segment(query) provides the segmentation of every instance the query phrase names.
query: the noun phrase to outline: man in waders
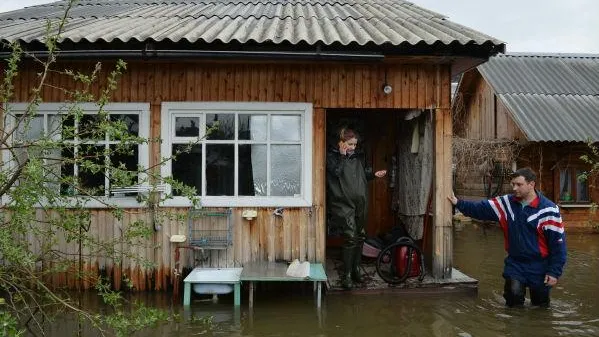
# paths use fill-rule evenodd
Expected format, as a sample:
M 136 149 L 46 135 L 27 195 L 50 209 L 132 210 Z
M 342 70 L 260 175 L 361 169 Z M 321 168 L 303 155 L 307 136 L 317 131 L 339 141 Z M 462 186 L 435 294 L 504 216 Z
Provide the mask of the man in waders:
M 504 296 L 507 306 L 511 307 L 524 305 L 526 287 L 529 288 L 532 305 L 545 307 L 549 306 L 550 300 L 549 295 L 551 287 L 557 284 L 558 279 L 561 275 L 566 259 L 566 247 L 564 227 L 558 207 L 539 192 L 535 190 L 536 176 L 530 168 L 523 168 L 514 172 L 511 176 L 511 183 L 514 194 L 497 197 L 489 200 L 474 202 L 459 200 L 452 194 L 449 199 L 453 205 L 465 215 L 481 220 L 498 221 L 504 233 L 505 247 L 508 255 L 505 259 L 503 276 L 505 280 Z
M 331 213 L 329 226 L 337 226 L 342 229 L 345 241 L 342 249 L 343 261 L 343 273 L 341 281 L 343 287 L 347 289 L 354 287 L 354 282 L 361 283 L 361 274 L 359 268 L 361 260 L 362 246 L 366 237 L 365 224 L 367 220 L 368 201 L 368 189 L 367 182 L 375 177 L 382 177 L 386 176 L 386 170 L 377 171 L 374 175 L 371 168 L 366 167 L 364 154 L 356 151 L 358 136 L 352 129 L 342 129 L 339 134 L 339 142 L 327 152 L 327 193 L 328 209 Z

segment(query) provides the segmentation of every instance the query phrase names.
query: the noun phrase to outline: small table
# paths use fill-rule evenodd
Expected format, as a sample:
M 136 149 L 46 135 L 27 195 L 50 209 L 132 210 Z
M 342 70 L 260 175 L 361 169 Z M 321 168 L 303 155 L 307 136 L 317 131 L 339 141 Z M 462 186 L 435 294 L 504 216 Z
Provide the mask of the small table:
M 286 273 L 288 267 L 288 263 L 262 262 L 255 262 L 244 265 L 240 278 L 242 282 L 246 281 L 249 282 L 249 307 L 253 308 L 254 282 L 314 282 L 314 290 L 317 296 L 316 301 L 317 308 L 320 308 L 322 299 L 322 283 L 327 281 L 327 277 L 322 264 L 320 263 L 310 263 L 310 273 L 308 277 L 302 278 L 288 276 Z
M 192 284 L 232 284 L 234 288 L 234 306 L 239 307 L 241 302 L 240 277 L 243 268 L 194 268 L 184 280 L 184 306 L 189 306 L 191 301 L 191 288 Z

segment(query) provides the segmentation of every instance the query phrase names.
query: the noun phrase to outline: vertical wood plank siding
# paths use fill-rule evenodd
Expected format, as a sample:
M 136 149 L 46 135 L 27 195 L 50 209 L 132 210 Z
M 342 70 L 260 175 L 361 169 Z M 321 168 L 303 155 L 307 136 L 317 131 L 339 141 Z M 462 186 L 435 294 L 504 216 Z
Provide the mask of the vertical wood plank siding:
M 261 63 L 130 62 L 119 83 L 119 87 L 114 93 L 112 102 L 149 102 L 151 106 L 151 137 L 160 137 L 160 104 L 165 101 L 310 102 L 314 104 L 313 125 L 313 206 L 305 208 L 287 208 L 282 218 L 274 217 L 272 208 L 259 208 L 257 218 L 250 223 L 241 217 L 242 207 L 233 211 L 233 243 L 230 253 L 209 261 L 219 266 L 233 265 L 238 266 L 252 260 L 301 259 L 323 262 L 325 258 L 325 129 L 327 108 L 344 108 L 443 109 L 436 121 L 440 125 L 448 118 L 450 81 L 449 67 L 430 64 L 299 64 Z M 139 256 L 156 263 L 156 269 L 125 259 L 117 263 L 108 259 L 92 258 L 85 261 L 84 268 L 92 274 L 103 273 L 113 280 L 116 288 L 122 287 L 122 278 L 130 279 L 137 290 L 162 290 L 173 285 L 175 264 L 174 249 L 168 238 L 175 234 L 187 234 L 186 223 L 166 219 L 152 239 L 142 247 L 124 247 Z M 120 234 L 129 221 L 152 219 L 146 209 L 128 209 L 124 221 L 118 221 L 103 209 L 95 209 L 92 214 L 92 232 L 99 239 L 109 239 Z M 67 100 L 65 93 L 55 86 L 74 88 L 75 84 L 64 75 L 50 74 L 48 86 L 43 89 L 43 102 L 57 102 Z M 37 79 L 35 65 L 26 65 L 17 80 L 15 101 L 26 102 Z M 113 68 L 114 63 L 104 62 L 99 82 L 92 87 L 93 93 L 99 94 L 106 84 L 106 76 Z M 91 72 L 95 63 L 75 62 L 58 65 L 58 69 L 72 69 L 83 72 Z M 77 286 L 67 273 L 51 280 L 54 286 Z M 159 144 L 153 143 L 150 149 L 150 164 L 155 165 L 160 158 Z M 183 249 L 180 260 L 187 266 L 192 265 L 192 256 Z M 394 89 L 390 95 L 385 95 L 382 90 L 385 76 Z M 76 254 L 78 248 L 65 245 L 60 248 Z M 87 288 L 93 286 L 93 282 L 84 282 L 81 286 Z M 172 209 L 179 213 L 186 213 L 187 209 Z

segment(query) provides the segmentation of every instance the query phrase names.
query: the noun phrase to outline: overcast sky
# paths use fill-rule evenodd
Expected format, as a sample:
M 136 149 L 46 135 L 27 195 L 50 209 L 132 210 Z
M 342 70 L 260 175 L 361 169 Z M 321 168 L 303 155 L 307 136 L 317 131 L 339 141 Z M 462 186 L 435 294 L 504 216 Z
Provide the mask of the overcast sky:
M 497 38 L 507 43 L 507 52 L 548 52 L 571 53 L 599 53 L 599 0 L 411 0 L 416 4 L 423 7 L 446 15 L 451 20 Z M 0 13 L 37 4 L 53 2 L 53 0 L 0 0 Z

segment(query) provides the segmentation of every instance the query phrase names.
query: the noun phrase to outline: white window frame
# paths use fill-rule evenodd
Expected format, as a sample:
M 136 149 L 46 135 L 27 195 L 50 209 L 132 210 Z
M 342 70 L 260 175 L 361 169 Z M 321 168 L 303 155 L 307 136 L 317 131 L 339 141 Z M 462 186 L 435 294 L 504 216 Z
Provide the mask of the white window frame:
M 313 107 L 311 103 L 285 103 L 263 102 L 163 102 L 161 108 L 161 157 L 170 159 L 163 163 L 161 170 L 162 177 L 172 177 L 172 167 L 170 158 L 172 154 L 172 147 L 175 127 L 174 122 L 174 116 L 182 116 L 187 115 L 200 117 L 200 134 L 205 133 L 205 114 L 228 113 L 241 112 L 245 114 L 298 114 L 302 116 L 302 131 L 301 157 L 302 167 L 300 195 L 291 197 L 261 196 L 199 196 L 201 206 L 212 207 L 308 207 L 312 205 L 312 119 Z M 162 206 L 183 207 L 193 206 L 191 202 L 186 196 L 174 196 L 162 202 Z M 235 162 L 235 194 L 238 194 L 238 164 L 239 160 L 236 149 Z M 239 144 L 237 128 L 238 118 L 235 118 L 236 127 L 234 140 L 225 142 Z M 202 178 L 202 189 L 201 194 L 205 194 L 206 175 L 203 171 Z M 166 184 L 166 191 L 170 194 L 172 190 L 170 185 Z M 203 153 L 205 154 L 205 143 L 202 139 Z
M 126 207 L 145 207 L 145 204 L 139 202 L 137 196 L 114 196 L 111 192 L 110 196 L 96 196 L 92 197 L 80 196 L 66 197 L 67 204 L 61 206 L 73 207 L 77 204 L 75 201 L 84 201 L 83 207 L 89 208 Z M 147 139 L 150 137 L 150 103 L 108 103 L 104 105 L 103 109 L 111 114 L 133 114 L 137 112 L 139 119 L 139 131 L 138 136 Z M 51 103 L 40 103 L 36 109 L 37 115 L 56 115 L 60 111 L 65 109 L 76 103 L 55 102 Z M 139 144 L 138 164 L 145 168 L 149 168 L 149 146 L 147 142 Z M 26 111 L 31 103 L 8 103 L 5 110 L 10 109 L 11 114 L 15 115 Z M 82 110 L 84 114 L 95 114 L 99 111 L 100 106 L 94 103 L 80 103 L 76 105 Z M 5 150 L 2 156 L 5 163 L 10 162 L 10 154 Z M 15 124 L 14 119 L 4 116 L 8 127 Z M 9 197 L 3 196 L 1 202 L 6 205 L 11 201 Z M 140 175 L 140 180 L 146 178 Z M 135 186 L 139 188 L 140 184 Z

